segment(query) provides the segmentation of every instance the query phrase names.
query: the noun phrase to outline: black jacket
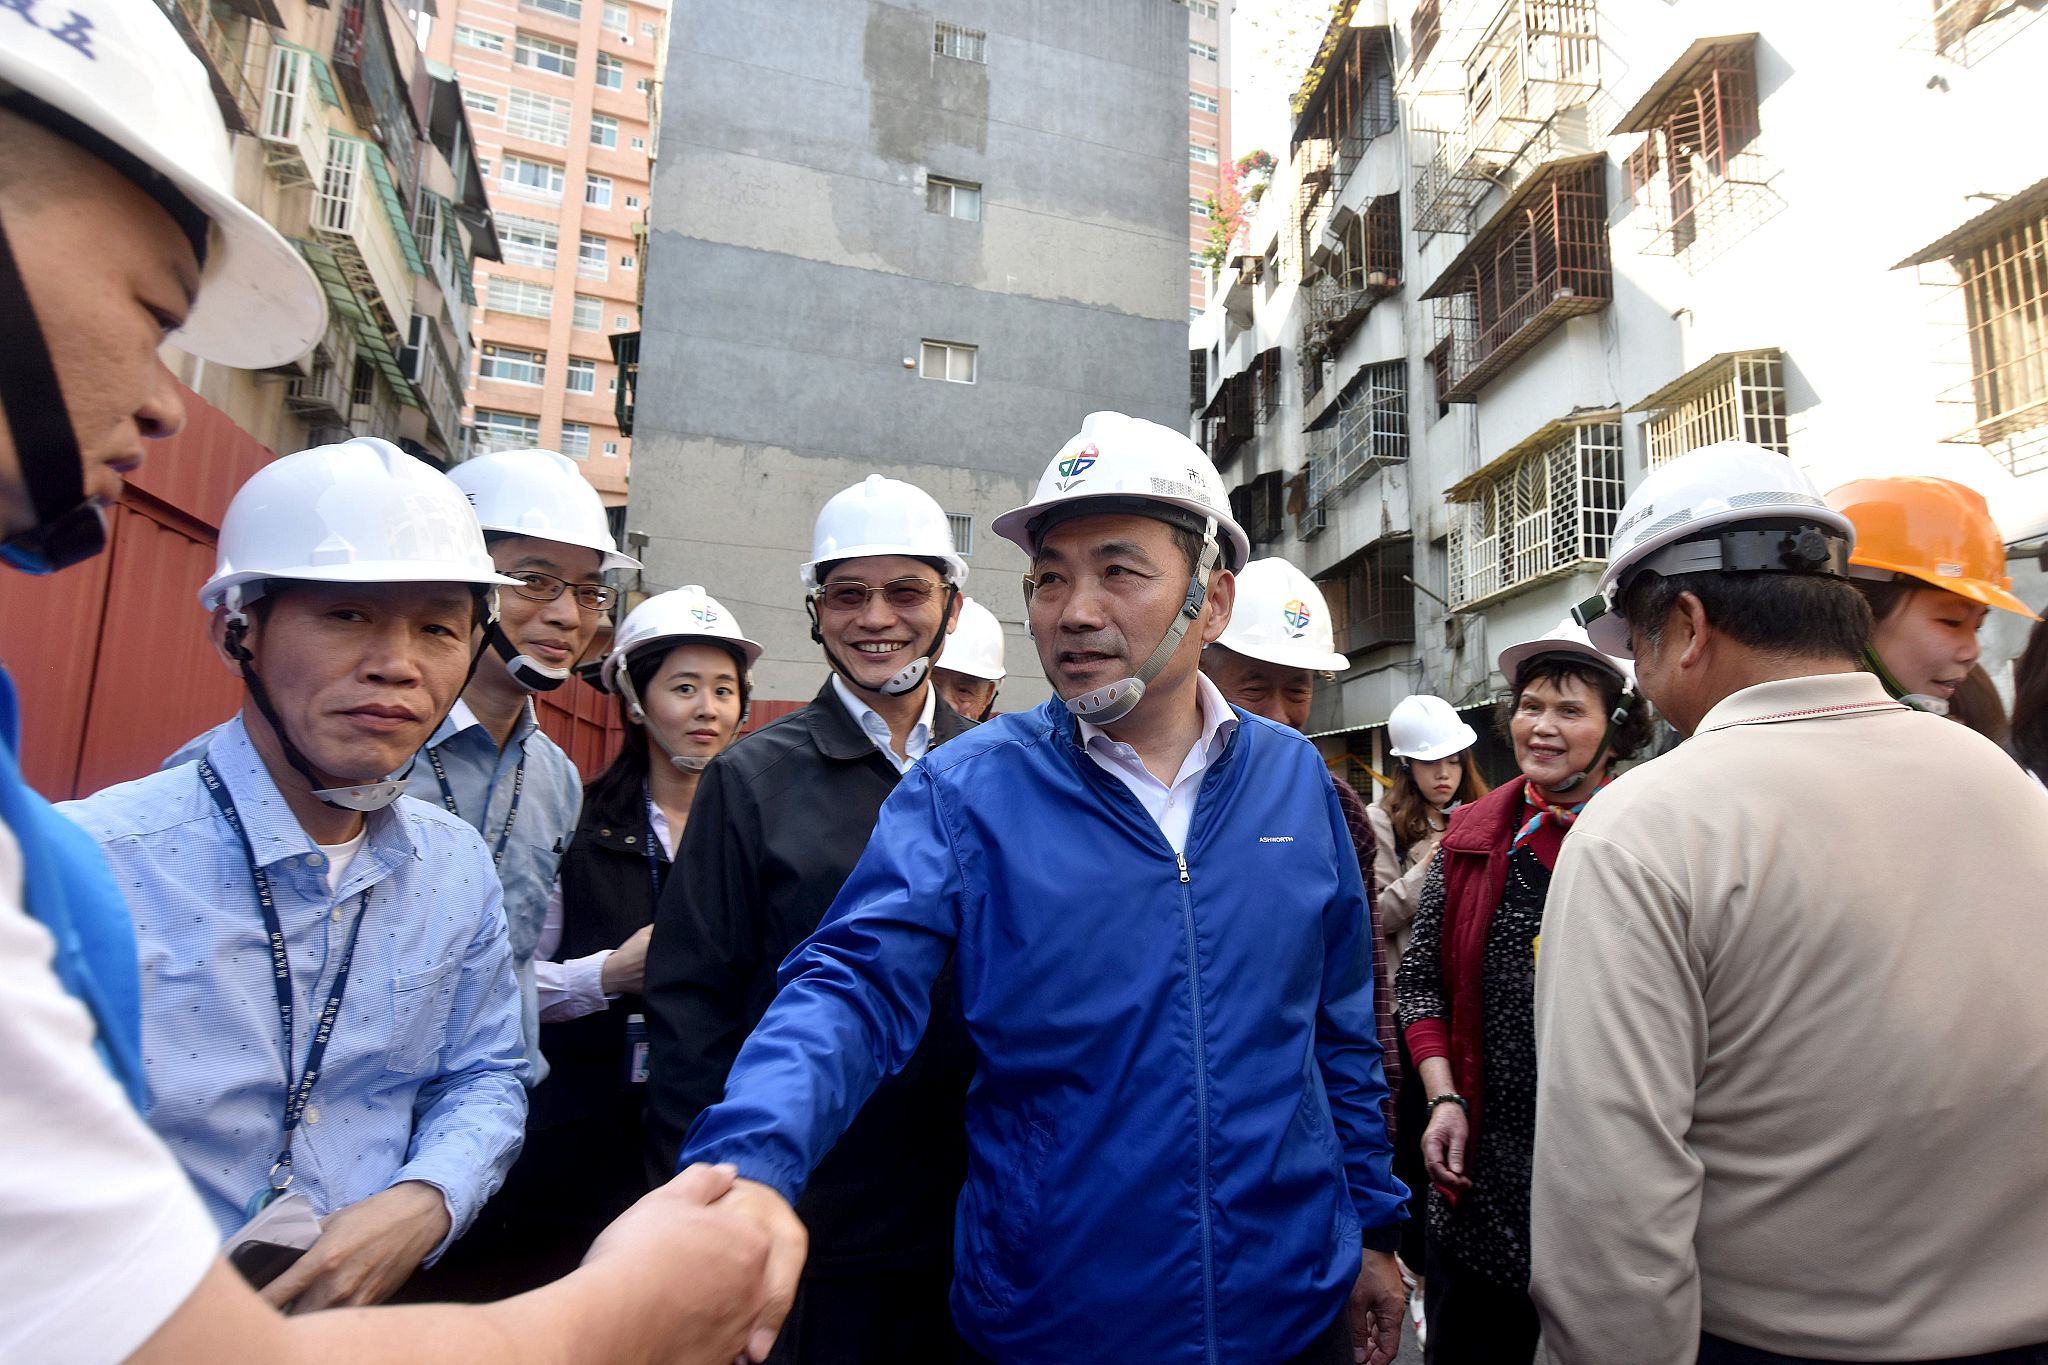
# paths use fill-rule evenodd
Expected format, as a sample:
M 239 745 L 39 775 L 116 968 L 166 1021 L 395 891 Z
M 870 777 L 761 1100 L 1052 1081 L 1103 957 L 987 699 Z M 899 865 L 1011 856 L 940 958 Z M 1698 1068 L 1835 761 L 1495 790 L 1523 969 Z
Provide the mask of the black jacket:
M 734 744 L 705 770 L 660 904 L 647 964 L 645 1003 L 652 1049 L 646 1122 L 652 1159 L 659 1171 L 672 1172 L 681 1140 L 697 1114 L 719 1100 L 737 1051 L 773 999 L 779 963 L 816 928 L 860 856 L 899 775 L 849 715 L 828 681 L 812 703 Z M 935 988 L 930 1028 L 910 1066 L 879 1089 L 815 1173 L 796 1209 L 810 1231 L 808 1274 L 867 1273 L 951 1259 L 954 1207 L 965 1175 L 964 1095 L 974 1067 L 948 971 Z M 971 727 L 941 701 L 934 707 L 934 744 Z

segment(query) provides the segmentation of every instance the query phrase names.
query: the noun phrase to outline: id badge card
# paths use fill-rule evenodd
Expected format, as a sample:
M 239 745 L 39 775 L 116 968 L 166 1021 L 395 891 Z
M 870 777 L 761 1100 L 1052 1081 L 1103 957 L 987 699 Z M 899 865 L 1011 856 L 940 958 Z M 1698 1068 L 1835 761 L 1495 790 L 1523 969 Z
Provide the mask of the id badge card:
M 633 1014 L 628 1016 L 626 1028 L 626 1080 L 629 1085 L 645 1085 L 649 1078 L 649 1034 L 644 1014 Z

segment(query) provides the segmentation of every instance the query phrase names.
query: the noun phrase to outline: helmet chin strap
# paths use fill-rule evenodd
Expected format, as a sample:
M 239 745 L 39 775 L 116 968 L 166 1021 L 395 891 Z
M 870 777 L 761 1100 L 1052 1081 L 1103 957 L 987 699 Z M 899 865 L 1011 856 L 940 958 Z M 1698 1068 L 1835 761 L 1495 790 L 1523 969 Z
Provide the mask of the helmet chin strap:
M 628 669 L 622 667 L 617 670 L 616 683 L 627 704 L 628 715 L 635 722 L 642 725 L 666 755 L 672 765 L 681 772 L 702 772 L 716 755 L 700 757 L 679 752 L 650 717 L 640 699 Z M 742 709 L 736 730 L 745 726 L 750 710 L 750 695 L 743 695 Z
M 1565 781 L 1547 789 L 1558 793 L 1569 792 L 1585 783 L 1600 766 L 1621 726 L 1625 723 L 1631 703 L 1635 695 L 1635 686 L 1624 679 L 1623 687 L 1616 704 L 1608 717 L 1601 741 L 1588 765 Z
M 554 668 L 521 653 L 495 620 L 486 629 L 486 642 L 503 659 L 506 672 L 518 686 L 531 693 L 551 692 L 565 684 L 572 675 L 573 667 Z
M 1064 701 L 1071 713 L 1098 726 L 1108 726 L 1128 716 L 1143 700 L 1147 687 L 1171 659 L 1191 623 L 1199 618 L 1206 596 L 1207 582 L 1220 555 L 1215 519 L 1208 520 L 1202 553 L 1191 575 L 1182 606 L 1165 635 L 1134 676 L 1116 681 Z
M 1892 698 L 1912 709 L 1945 717 L 1950 714 L 1951 704 L 1947 699 L 1929 695 L 1909 692 L 1894 676 L 1885 665 L 1873 646 L 1866 645 L 1863 657 L 1864 664 L 1879 680 L 1886 691 Z
M 833 670 L 850 685 L 858 690 L 894 697 L 911 692 L 927 679 L 934 658 L 940 651 L 947 632 L 946 627 L 959 593 L 958 585 L 949 582 L 938 628 L 922 655 L 893 674 L 880 685 L 869 685 L 860 681 L 844 665 L 825 642 L 819 621 L 815 598 L 806 597 L 806 607 L 812 622 L 811 635 L 814 642 L 819 644 Z

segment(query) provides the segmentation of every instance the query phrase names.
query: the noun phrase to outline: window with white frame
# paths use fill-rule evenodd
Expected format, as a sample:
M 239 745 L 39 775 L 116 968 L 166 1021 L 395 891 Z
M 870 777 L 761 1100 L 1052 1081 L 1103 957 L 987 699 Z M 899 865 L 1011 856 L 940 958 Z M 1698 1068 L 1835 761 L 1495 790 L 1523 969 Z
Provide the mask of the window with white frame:
M 579 461 L 588 459 L 591 445 L 591 427 L 585 423 L 564 421 L 562 425 L 559 450 L 563 454 Z
M 927 208 L 929 212 L 969 221 L 980 221 L 981 188 L 979 184 L 932 176 L 927 180 Z
M 922 378 L 969 384 L 976 382 L 978 347 L 964 343 L 925 340 L 921 341 L 919 373 Z
M 630 210 L 642 208 L 642 200 L 640 196 L 634 195 L 629 195 L 625 197 L 625 207 Z
M 658 29 L 657 24 L 652 21 L 642 21 L 641 26 L 641 32 L 642 36 L 651 38 L 657 35 Z
M 1190 213 L 1195 215 L 1206 216 L 1208 212 L 1208 202 L 1205 197 L 1190 196 L 1188 203 Z
M 472 429 L 471 453 L 475 456 L 502 450 L 531 449 L 539 444 L 540 424 L 538 416 L 477 408 Z
M 595 59 L 596 85 L 600 88 L 618 90 L 623 89 L 624 75 L 624 65 L 621 59 L 609 53 L 599 53 Z
M 1643 427 L 1648 467 L 1656 467 L 1694 449 L 1730 440 L 1746 441 L 1783 454 L 1790 454 L 1782 353 L 1774 349 L 1735 353 L 1695 369 L 1643 401 L 1638 407 L 1650 414 Z
M 1626 492 L 1621 427 L 1616 417 L 1553 423 L 1448 492 L 1451 516 L 1448 540 L 1450 601 L 1455 609 L 1606 558 Z
M 487 178 L 491 175 L 492 167 L 492 162 L 490 158 L 479 156 L 475 162 L 479 175 Z
M 933 50 L 936 55 L 986 64 L 986 33 L 941 21 L 935 24 Z
M 495 114 L 499 112 L 499 103 L 496 97 L 465 86 L 462 91 L 462 102 L 465 108 L 475 113 L 486 114 Z
M 607 239 L 599 234 L 584 233 L 580 236 L 578 259 L 578 275 L 589 278 L 604 278 L 609 274 L 608 260 L 609 256 Z
M 600 331 L 602 324 L 602 298 L 595 296 L 575 294 L 572 313 L 572 327 L 577 330 Z
M 479 379 L 538 386 L 545 382 L 546 352 L 488 343 L 480 349 Z
M 607 457 L 616 457 L 619 453 L 619 443 L 613 439 L 602 442 L 602 454 Z
M 502 257 L 506 262 L 551 269 L 556 265 L 558 248 L 558 227 L 552 222 L 500 211 L 495 217 Z
M 573 77 L 576 71 L 576 50 L 574 46 L 548 40 L 522 31 L 515 36 L 514 65 L 560 76 Z
M 1207 165 L 1215 165 L 1219 163 L 1219 154 L 1217 148 L 1192 142 L 1189 145 L 1189 159 L 1195 162 Z
M 550 317 L 553 311 L 552 288 L 547 285 L 507 276 L 491 275 L 487 280 L 485 307 L 489 311 L 535 317 Z
M 1218 18 L 1218 5 L 1211 0 L 1187 0 L 1187 7 L 1192 15 L 1212 20 Z
M 1216 115 L 1220 110 L 1220 103 L 1216 96 L 1192 90 L 1189 93 L 1189 104 L 1192 110 Z
M 504 128 L 509 134 L 560 147 L 568 145 L 573 105 L 568 100 L 522 89 L 515 88 L 508 91 Z
M 602 208 L 611 208 L 613 195 L 613 182 L 611 177 L 587 173 L 584 200 L 586 205 Z
M 636 257 L 632 254 L 628 253 L 620 255 L 619 262 L 621 268 L 630 270 L 636 268 Z
M 1212 62 L 1219 61 L 1219 49 L 1213 45 L 1191 40 L 1188 45 L 1190 55 L 1197 59 Z
M 629 145 L 632 150 L 645 150 L 646 146 L 646 140 L 642 137 L 636 136 L 631 138 Z
M 625 315 L 614 315 L 614 328 L 621 330 L 626 329 L 630 324 L 629 318 Z
M 499 170 L 499 182 L 509 192 L 531 198 L 559 200 L 565 187 L 565 171 L 561 165 L 508 153 L 502 157 Z
M 554 15 L 574 21 L 580 20 L 582 11 L 581 0 L 519 0 L 521 8 Z
M 593 394 L 596 388 L 596 361 L 573 357 L 567 360 L 565 390 L 570 393 Z
M 972 514 L 946 513 L 947 519 L 953 542 L 955 553 L 963 557 L 971 557 L 974 549 L 975 526 Z
M 459 44 L 492 53 L 502 53 L 505 49 L 504 35 L 466 25 L 457 25 L 454 30 L 454 41 Z
M 602 26 L 607 32 L 624 33 L 630 29 L 630 19 L 629 12 L 626 6 L 608 2 L 602 6 Z
M 615 117 L 598 114 L 592 116 L 589 135 L 590 145 L 615 149 L 618 145 L 619 122 Z

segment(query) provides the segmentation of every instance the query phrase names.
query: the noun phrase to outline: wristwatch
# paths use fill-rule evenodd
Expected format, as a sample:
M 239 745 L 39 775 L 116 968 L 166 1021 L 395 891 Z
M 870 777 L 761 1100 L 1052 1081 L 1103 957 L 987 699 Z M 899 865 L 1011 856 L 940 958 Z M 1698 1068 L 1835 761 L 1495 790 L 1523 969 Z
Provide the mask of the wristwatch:
M 1465 1097 L 1455 1092 L 1447 1091 L 1432 1097 L 1428 1101 L 1428 1112 L 1433 1115 L 1438 1106 L 1445 1103 L 1453 1103 L 1469 1115 L 1469 1104 Z

